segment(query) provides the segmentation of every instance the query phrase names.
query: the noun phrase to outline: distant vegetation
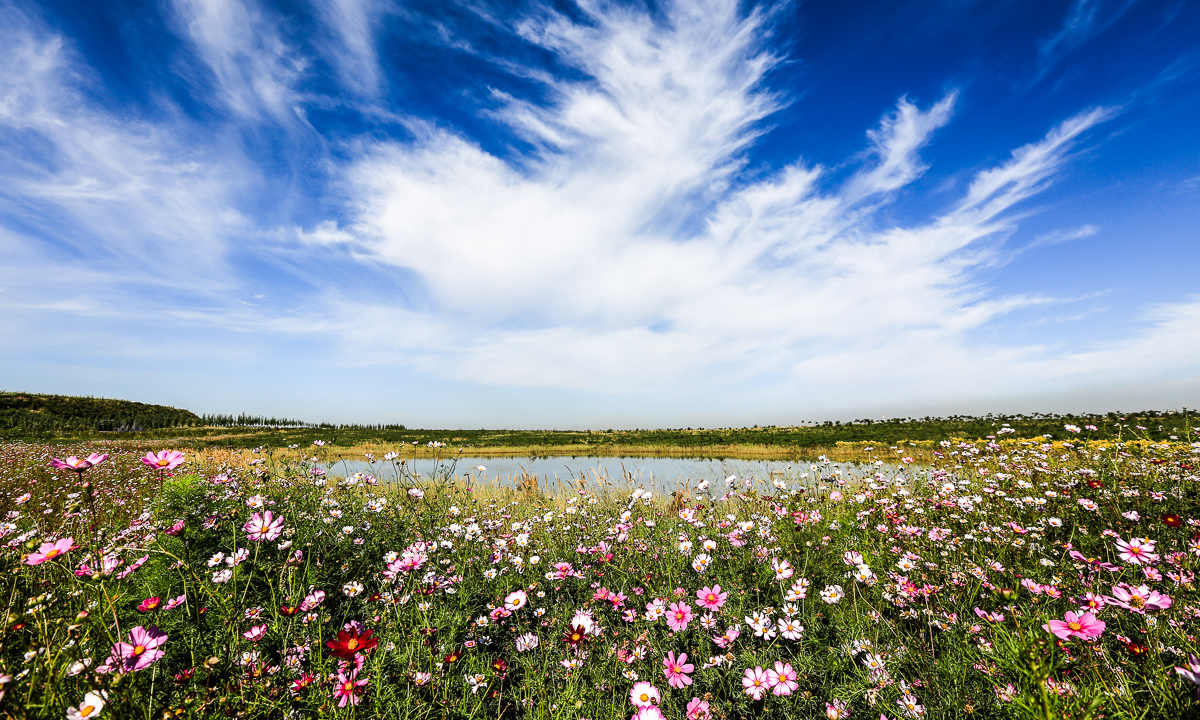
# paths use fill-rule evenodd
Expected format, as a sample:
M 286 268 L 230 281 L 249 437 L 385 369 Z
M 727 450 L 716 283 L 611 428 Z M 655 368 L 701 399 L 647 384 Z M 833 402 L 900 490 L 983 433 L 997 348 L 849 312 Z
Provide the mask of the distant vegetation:
M 1048 435 L 1061 440 L 1074 434 L 1065 426 L 1079 427 L 1081 436 L 1097 439 L 1136 435 L 1155 440 L 1190 437 L 1199 415 L 1196 410 L 1069 415 L 1050 414 L 963 416 L 829 421 L 791 426 L 711 429 L 559 430 L 436 430 L 408 429 L 401 425 L 338 425 L 250 415 L 197 415 L 186 410 L 121 400 L 0 392 L 0 440 L 61 439 L 178 440 L 195 447 L 229 446 L 240 447 L 310 445 L 318 439 L 334 447 L 441 442 L 454 448 L 540 448 L 600 455 L 616 449 L 711 452 L 736 446 L 786 449 L 832 446 L 839 442 L 897 443 L 904 441 L 935 441 L 949 438 L 1030 437 Z
M 188 410 L 124 400 L 21 393 L 0 393 L 0 436 L 11 437 L 72 436 L 103 432 L 132 432 L 202 425 L 202 419 Z

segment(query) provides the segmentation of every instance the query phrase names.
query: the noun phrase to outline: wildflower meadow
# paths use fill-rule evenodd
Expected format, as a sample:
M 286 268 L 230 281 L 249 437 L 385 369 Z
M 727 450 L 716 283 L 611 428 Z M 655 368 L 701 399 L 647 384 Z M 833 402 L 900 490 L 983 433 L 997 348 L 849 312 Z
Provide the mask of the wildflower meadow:
M 6 612 L 0 632 L 0 716 L 18 718 L 322 717 L 721 720 L 728 718 L 1200 718 L 1197 568 L 1200 564 L 1200 436 L 1093 438 L 1089 429 L 1068 425 L 1056 438 L 941 440 L 930 464 L 863 465 L 847 471 L 819 459 L 782 478 L 735 477 L 689 484 L 668 495 L 642 487 L 572 484 L 553 489 L 472 485 L 448 475 L 380 480 L 395 455 L 363 458 L 379 471 L 336 477 L 322 469 L 310 447 L 234 451 L 218 464 L 186 451 L 26 443 L 0 444 L 0 567 Z

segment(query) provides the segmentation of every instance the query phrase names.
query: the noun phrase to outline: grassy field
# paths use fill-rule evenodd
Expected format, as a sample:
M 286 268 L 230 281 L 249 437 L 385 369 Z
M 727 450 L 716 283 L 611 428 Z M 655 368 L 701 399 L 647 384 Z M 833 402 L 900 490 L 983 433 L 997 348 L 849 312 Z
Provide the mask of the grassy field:
M 469 430 L 407 429 L 402 426 L 332 425 L 301 425 L 298 421 L 245 416 L 198 416 L 188 411 L 116 400 L 8 393 L 0 393 L 0 441 L 99 442 L 111 447 L 200 449 L 221 448 L 308 448 L 320 440 L 325 457 L 353 457 L 397 451 L 408 457 L 444 456 L 460 449 L 466 454 L 524 456 L 582 456 L 647 455 L 791 459 L 838 455 L 843 459 L 863 459 L 865 449 L 905 445 L 924 455 L 932 444 L 950 438 L 1046 438 L 1063 440 L 1073 435 L 1066 426 L 1081 428 L 1081 435 L 1090 442 L 1131 437 L 1165 440 L 1187 436 L 1197 419 L 1196 411 L 1153 411 L 1096 415 L 1002 415 L 979 417 L 864 419 L 847 422 L 823 422 L 784 427 L 630 430 Z M 136 425 L 143 429 L 136 431 L 121 430 Z
M 802 485 L 792 479 L 739 478 L 664 497 L 616 485 L 546 493 L 530 488 L 469 487 L 434 476 L 384 484 L 369 476 L 329 477 L 310 458 L 329 446 L 262 451 L 228 448 L 203 456 L 154 455 L 109 444 L 0 444 L 0 575 L 8 610 L 0 639 L 0 715 L 18 718 L 294 717 L 671 719 L 786 718 L 1200 718 L 1196 571 L 1200 561 L 1200 443 L 1188 435 L 1162 441 L 1136 429 L 1119 440 L 1091 438 L 1082 430 L 1059 439 L 941 440 L 929 446 L 929 464 Z M 52 462 L 96 454 L 96 464 Z

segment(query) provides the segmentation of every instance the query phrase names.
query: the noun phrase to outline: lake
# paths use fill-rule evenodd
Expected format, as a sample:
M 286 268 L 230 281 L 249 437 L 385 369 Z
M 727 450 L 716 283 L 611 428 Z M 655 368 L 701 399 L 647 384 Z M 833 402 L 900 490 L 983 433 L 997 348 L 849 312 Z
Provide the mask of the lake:
M 437 478 L 455 478 L 478 485 L 497 484 L 509 488 L 527 476 L 536 477 L 542 489 L 554 489 L 558 482 L 569 488 L 583 479 L 585 486 L 596 487 L 613 484 L 667 493 L 684 486 L 696 487 L 704 479 L 710 483 L 709 493 L 723 493 L 727 488 L 726 479 L 732 477 L 744 487 L 747 480 L 762 491 L 769 491 L 775 482 L 787 483 L 789 487 L 811 486 L 822 479 L 832 482 L 868 479 L 880 474 L 887 479 L 908 470 L 899 464 L 717 458 L 561 456 L 549 457 L 501 457 L 457 456 L 444 459 L 425 458 L 391 462 L 378 459 L 374 462 L 343 460 L 323 466 L 330 475 L 348 477 L 357 473 L 372 474 L 381 481 L 410 481 L 415 478 L 425 481 Z

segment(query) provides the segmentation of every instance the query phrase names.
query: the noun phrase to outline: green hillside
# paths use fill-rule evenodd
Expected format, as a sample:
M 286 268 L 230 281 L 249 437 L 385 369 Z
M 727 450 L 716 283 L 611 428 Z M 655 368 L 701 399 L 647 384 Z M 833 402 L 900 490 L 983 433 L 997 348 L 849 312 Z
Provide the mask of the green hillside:
M 32 436 L 74 434 L 97 432 L 137 432 L 154 429 L 200 425 L 203 419 L 189 411 L 165 406 L 115 399 L 0 392 L 0 435 L 17 436 Z

